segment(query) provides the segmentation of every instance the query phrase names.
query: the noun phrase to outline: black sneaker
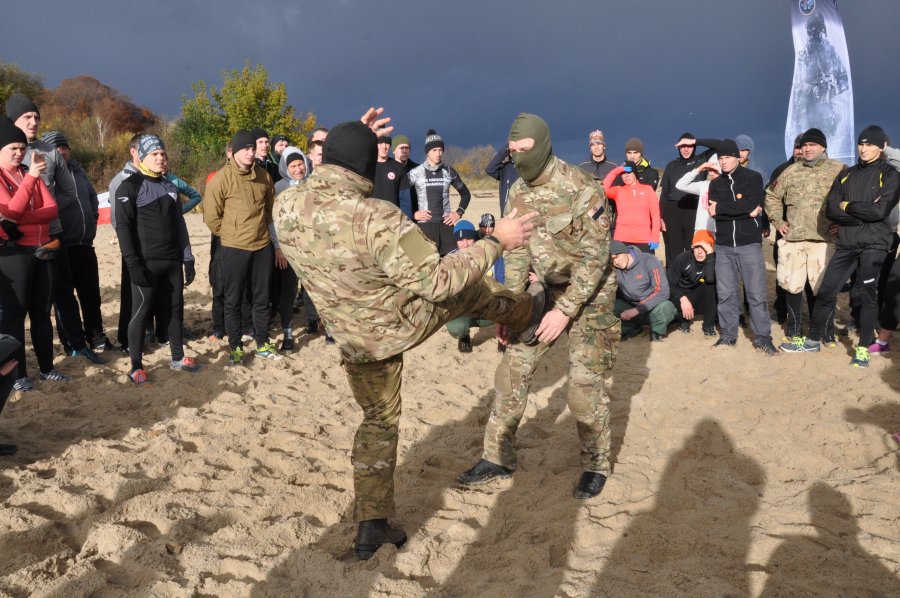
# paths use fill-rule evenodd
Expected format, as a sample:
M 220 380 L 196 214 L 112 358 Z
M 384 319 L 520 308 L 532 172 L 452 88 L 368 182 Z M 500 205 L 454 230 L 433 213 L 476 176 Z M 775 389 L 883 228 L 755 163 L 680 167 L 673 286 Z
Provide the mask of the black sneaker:
M 502 342 L 498 341 L 497 350 L 497 351 L 501 353 L 505 353 L 507 346 L 507 345 Z
M 717 336 L 717 332 L 715 326 L 716 325 L 704 325 L 702 329 L 704 336 L 708 337 L 712 337 Z
M 686 320 L 679 323 L 678 330 L 683 333 L 690 334 L 691 330 L 691 326 L 692 324 L 690 320 Z
M 608 477 L 603 474 L 595 472 L 586 472 L 582 474 L 578 485 L 573 494 L 574 498 L 579 499 L 588 499 L 596 496 L 600 494 Z
M 107 338 L 97 344 L 92 348 L 96 351 L 117 351 L 122 349 L 109 339 Z
M 87 347 L 85 347 L 79 350 L 74 350 L 70 355 L 73 357 L 81 357 L 94 364 L 103 364 L 107 362 L 98 356 L 94 351 Z
M 713 348 L 722 347 L 736 347 L 736 340 L 728 340 L 721 338 L 714 343 Z
M 318 334 L 318 320 L 310 320 L 307 325 L 307 329 L 306 330 L 307 334 Z
M 285 352 L 294 351 L 294 339 L 290 337 L 283 339 L 282 345 L 280 351 Z
M 512 470 L 495 463 L 482 459 L 474 466 L 461 474 L 458 478 L 459 483 L 465 486 L 472 486 L 486 483 L 494 479 L 510 478 L 514 472 Z
M 379 547 L 386 544 L 392 544 L 399 548 L 408 540 L 406 534 L 401 530 L 390 526 L 385 519 L 364 520 L 359 523 L 356 541 L 355 554 L 360 560 L 367 560 L 373 556 Z
M 665 337 L 659 333 L 655 332 L 656 331 L 651 331 L 649 337 L 650 342 L 661 342 L 663 341 Z
M 465 336 L 458 340 L 458 349 L 460 353 L 471 353 L 473 350 L 472 341 L 469 336 Z
M 778 351 L 770 339 L 768 339 L 753 343 L 754 347 L 764 353 L 768 356 L 774 356 L 778 355 Z

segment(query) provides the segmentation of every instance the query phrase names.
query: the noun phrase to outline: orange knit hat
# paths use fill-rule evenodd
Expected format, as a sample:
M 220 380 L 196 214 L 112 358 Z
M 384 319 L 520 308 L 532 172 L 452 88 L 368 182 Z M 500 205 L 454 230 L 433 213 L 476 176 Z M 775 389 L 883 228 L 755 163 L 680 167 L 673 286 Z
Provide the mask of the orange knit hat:
M 696 230 L 692 239 L 691 247 L 702 246 L 707 254 L 713 253 L 715 242 L 711 231 L 707 230 Z

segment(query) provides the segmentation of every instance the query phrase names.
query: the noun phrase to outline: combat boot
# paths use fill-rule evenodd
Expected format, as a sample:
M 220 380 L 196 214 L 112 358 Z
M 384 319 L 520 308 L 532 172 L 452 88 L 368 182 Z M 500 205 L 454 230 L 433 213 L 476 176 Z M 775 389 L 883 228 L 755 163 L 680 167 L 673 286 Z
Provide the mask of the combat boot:
M 356 541 L 355 554 L 360 560 L 367 560 L 372 557 L 379 547 L 385 544 L 392 544 L 399 548 L 406 542 L 407 536 L 402 530 L 390 527 L 386 519 L 374 519 L 359 522 Z
M 526 290 L 527 294 L 531 296 L 531 302 L 521 302 L 514 310 L 509 319 L 510 332 L 518 336 L 520 342 L 530 346 L 539 343 L 535 333 L 546 313 L 550 308 L 550 303 L 548 292 L 545 286 L 539 282 L 531 282 Z
M 501 465 L 483 459 L 474 466 L 460 475 L 458 479 L 459 483 L 465 486 L 472 486 L 486 483 L 496 478 L 507 478 L 512 476 L 513 471 Z
M 586 471 L 582 475 L 578 485 L 573 494 L 574 498 L 579 499 L 586 499 L 594 497 L 600 494 L 605 484 L 607 478 L 604 474 Z

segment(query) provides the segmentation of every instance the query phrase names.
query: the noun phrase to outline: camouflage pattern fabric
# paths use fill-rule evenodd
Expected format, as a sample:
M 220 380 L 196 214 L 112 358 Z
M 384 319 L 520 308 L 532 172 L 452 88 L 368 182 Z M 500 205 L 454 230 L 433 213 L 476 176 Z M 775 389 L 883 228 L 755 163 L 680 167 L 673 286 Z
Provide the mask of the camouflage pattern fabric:
M 355 436 L 351 459 L 354 470 L 355 516 L 358 521 L 393 517 L 394 513 L 394 494 L 393 474 L 396 463 L 399 421 L 401 412 L 400 390 L 403 364 L 402 354 L 382 361 L 358 364 L 345 362 L 344 366 L 353 397 L 363 410 L 364 416 Z
M 778 261 L 776 269 L 776 277 L 778 285 L 790 293 L 794 294 L 802 292 L 808 280 L 813 292 L 817 294 L 827 265 L 835 251 L 835 244 L 822 241 L 788 241 L 781 239 L 777 241 L 778 247 Z
M 609 474 L 610 429 L 606 379 L 613 367 L 620 335 L 619 321 L 613 312 L 616 290 L 616 280 L 609 259 L 609 227 L 608 206 L 602 189 L 583 171 L 553 157 L 538 178 L 528 184 L 519 179 L 510 190 L 507 210 L 518 209 L 520 214 L 537 212 L 530 242 L 526 247 L 509 253 L 506 259 L 506 284 L 516 291 L 525 288 L 530 267 L 550 289 L 554 306 L 572 318 L 568 328 L 569 369 L 568 406 L 575 417 L 581 445 L 581 462 L 585 470 Z M 513 343 L 507 350 L 495 374 L 495 397 L 485 434 L 483 458 L 512 469 L 516 466 L 514 436 L 525 409 L 530 381 L 538 362 L 554 343 L 531 346 Z
M 394 513 L 393 482 L 401 401 L 402 352 L 419 344 L 449 321 L 464 315 L 475 315 L 522 328 L 531 315 L 531 297 L 510 291 L 484 274 L 503 252 L 498 242 L 487 239 L 440 259 L 434 244 L 392 203 L 366 197 L 372 192 L 372 182 L 336 165 L 322 165 L 306 180 L 280 193 L 275 202 L 274 219 L 282 251 L 304 285 L 339 347 L 354 398 L 363 410 L 364 418 L 355 439 L 352 457 L 356 495 L 356 516 L 359 521 L 389 517 Z
M 485 299 L 476 306 L 484 312 L 463 311 L 452 317 L 469 313 L 497 321 L 523 296 L 506 290 L 483 276 L 502 253 L 502 248 L 495 240 L 483 239 L 466 249 L 441 258 L 432 242 L 424 236 L 418 226 L 391 203 L 366 197 L 372 192 L 372 182 L 339 166 L 322 165 L 306 180 L 282 192 L 276 199 L 274 217 L 282 250 L 315 304 L 346 361 L 360 363 L 383 360 L 418 345 L 446 321 L 447 314 L 459 304 L 480 297 Z M 477 289 L 461 297 L 462 290 Z
M 813 166 L 806 166 L 802 161 L 789 166 L 766 190 L 765 208 L 772 225 L 776 230 L 784 224 L 784 213 L 790 226 L 788 233 L 784 238 L 788 241 L 825 241 L 834 242 L 834 236 L 827 232 L 830 223 L 824 216 L 825 200 L 836 178 L 844 167 L 841 162 L 826 158 Z
M 606 391 L 607 380 L 613 369 L 621 333 L 617 320 L 611 327 L 607 323 L 607 315 L 612 312 L 616 290 L 615 276 L 608 273 L 596 295 L 569 326 L 569 377 L 567 393 L 567 404 L 575 419 L 580 442 L 581 464 L 585 470 L 611 475 L 609 456 L 610 449 L 609 397 Z M 516 469 L 515 434 L 526 407 L 529 387 L 534 372 L 540 360 L 555 343 L 540 343 L 532 347 L 515 342 L 508 347 L 495 374 L 495 398 L 485 432 L 483 458 L 511 469 Z

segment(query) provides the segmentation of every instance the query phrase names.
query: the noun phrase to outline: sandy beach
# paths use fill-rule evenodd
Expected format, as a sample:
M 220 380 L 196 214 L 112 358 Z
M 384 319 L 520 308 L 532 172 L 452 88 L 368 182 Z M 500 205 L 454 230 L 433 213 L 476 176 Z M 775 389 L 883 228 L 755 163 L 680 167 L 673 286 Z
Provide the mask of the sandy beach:
M 198 374 L 170 371 L 168 347 L 151 346 L 146 362 L 153 384 L 138 389 L 127 380 L 128 357 L 106 353 L 109 364 L 100 367 L 57 353 L 56 366 L 75 378 L 69 383 L 37 383 L 35 391 L 12 397 L 0 418 L 0 442 L 18 443 L 18 455 L 0 459 L 0 597 L 39 597 L 486 596 L 491 597 L 676 596 L 899 596 L 900 584 L 900 447 L 890 434 L 900 429 L 900 370 L 897 357 L 873 357 L 869 370 L 848 367 L 853 339 L 841 335 L 838 346 L 818 354 L 766 356 L 753 350 L 746 330 L 735 349 L 713 350 L 698 326 L 651 345 L 646 335 L 622 343 L 610 385 L 614 470 L 600 498 L 581 503 L 570 496 L 580 472 L 574 420 L 566 409 L 566 340 L 562 338 L 539 367 L 518 439 L 519 468 L 513 478 L 472 490 L 458 488 L 455 477 L 480 457 L 482 434 L 492 398 L 494 369 L 501 358 L 489 328 L 476 332 L 474 353 L 461 355 L 449 335 L 441 332 L 405 356 L 396 521 L 410 536 L 404 548 L 383 547 L 368 563 L 353 558 L 351 444 L 361 413 L 350 396 L 337 349 L 304 332 L 302 312 L 294 318 L 298 350 L 276 361 L 248 359 L 244 367 L 227 369 L 225 345 L 210 342 L 209 233 L 198 214 L 187 216 L 199 275 L 185 293 L 185 322 L 201 339 L 186 343 L 186 351 L 206 367 Z M 97 236 L 105 324 L 114 339 L 118 305 L 119 253 L 111 227 L 103 225 Z M 471 220 L 496 208 L 496 194 L 478 193 L 468 211 Z M 839 323 L 847 318 L 846 295 L 841 296 Z M 29 346 L 29 370 L 37 371 Z

